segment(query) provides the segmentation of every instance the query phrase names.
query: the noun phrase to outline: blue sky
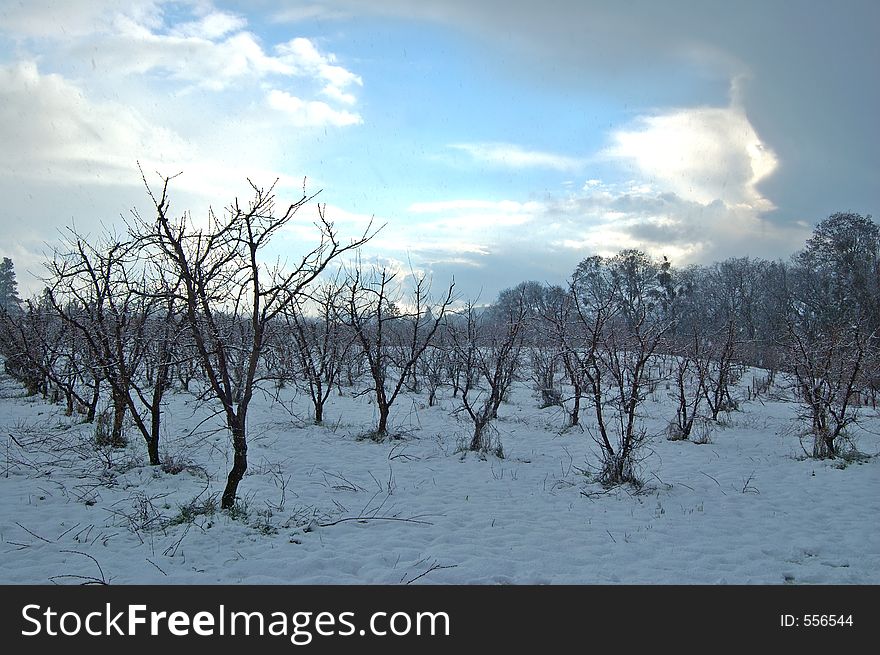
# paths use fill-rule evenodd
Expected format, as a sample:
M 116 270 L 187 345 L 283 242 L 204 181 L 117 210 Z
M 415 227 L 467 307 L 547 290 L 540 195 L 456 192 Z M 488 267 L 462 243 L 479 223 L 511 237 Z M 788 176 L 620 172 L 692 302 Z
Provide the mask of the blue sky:
M 462 295 L 491 300 L 499 290 L 527 279 L 561 283 L 583 257 L 635 246 L 683 265 L 735 256 L 786 257 L 800 246 L 814 224 L 834 211 L 875 212 L 878 198 L 878 4 L 870 2 L 600 2 L 460 0 L 413 3 L 400 0 L 302 2 L 94 1 L 23 3 L 0 0 L 0 191 L 6 197 L 0 254 L 14 258 L 24 292 L 39 289 L 42 254 L 67 224 L 92 233 L 135 208 L 148 211 L 136 161 L 150 174 L 183 172 L 173 188 L 176 209 L 200 218 L 247 192 L 246 177 L 266 186 L 279 176 L 279 200 L 318 189 L 342 236 L 355 236 L 372 217 L 385 227 L 364 253 L 364 261 L 430 273 L 442 285 L 454 274 Z M 267 255 L 285 257 L 313 242 L 310 207 Z

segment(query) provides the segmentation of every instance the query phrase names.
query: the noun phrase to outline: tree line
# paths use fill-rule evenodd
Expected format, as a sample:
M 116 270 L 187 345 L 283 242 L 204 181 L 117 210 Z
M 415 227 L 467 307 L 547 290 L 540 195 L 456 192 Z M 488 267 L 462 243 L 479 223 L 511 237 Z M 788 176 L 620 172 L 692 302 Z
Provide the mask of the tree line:
M 49 258 L 43 293 L 20 301 L 10 259 L 0 265 L 0 349 L 7 371 L 31 393 L 65 404 L 67 414 L 95 423 L 95 440 L 106 446 L 124 446 L 132 432 L 144 440 L 150 465 L 161 464 L 161 428 L 168 391 L 189 392 L 215 404 L 222 414 L 232 447 L 232 461 L 220 506 L 232 508 L 247 465 L 249 407 L 256 391 L 296 386 L 310 398 L 312 421 L 322 424 L 331 393 L 369 395 L 377 410 L 377 422 L 364 433 L 378 442 L 394 435 L 391 410 L 403 392 L 424 394 L 433 406 L 441 389 L 447 389 L 458 414 L 472 427 L 464 448 L 504 455 L 494 423 L 516 380 L 530 380 L 541 405 L 562 407 L 568 428 L 588 431 L 600 452 L 599 479 L 606 484 L 637 483 L 641 448 L 649 437 L 642 417 L 643 405 L 663 384 L 675 402 L 666 437 L 675 440 L 699 439 L 700 428 L 720 420 L 743 400 L 736 386 L 748 366 L 765 370 L 745 393 L 758 395 L 784 376 L 801 408 L 810 457 L 838 457 L 842 441 L 864 405 L 877 406 L 880 314 L 880 232 L 870 216 L 840 212 L 819 223 L 803 249 L 786 262 L 736 257 L 710 265 L 678 268 L 633 249 L 581 261 L 563 286 L 526 281 L 504 291 L 485 307 L 457 297 L 454 281 L 437 293 L 424 275 L 366 266 L 354 255 L 377 233 L 372 227 L 344 241 L 318 203 L 314 244 L 295 261 L 266 265 L 261 258 L 271 240 L 316 196 L 306 194 L 288 206 L 277 208 L 274 189 L 251 185 L 252 196 L 245 205 L 236 200 L 202 225 L 171 211 L 169 188 L 174 178 L 164 178 L 153 188 L 144 180 L 154 210 L 148 218 L 133 212 L 119 233 L 110 229 L 89 238 L 70 229 Z

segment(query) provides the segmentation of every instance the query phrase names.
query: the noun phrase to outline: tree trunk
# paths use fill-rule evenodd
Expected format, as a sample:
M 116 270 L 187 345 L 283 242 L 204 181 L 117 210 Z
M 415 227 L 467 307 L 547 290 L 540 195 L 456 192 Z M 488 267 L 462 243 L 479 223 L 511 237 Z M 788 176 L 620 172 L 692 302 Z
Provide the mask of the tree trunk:
M 487 444 L 484 444 L 483 436 L 483 431 L 485 424 L 481 422 L 475 422 L 474 434 L 469 449 L 472 451 L 479 452 L 487 450 Z
M 574 404 L 572 410 L 570 414 L 570 426 L 573 427 L 579 425 L 579 417 L 580 407 L 581 393 L 579 389 L 575 389 L 574 398 Z
M 620 483 L 625 482 L 625 469 L 626 457 L 623 453 L 615 462 L 615 482 Z
M 319 376 L 315 376 L 316 378 L 313 384 L 310 384 L 313 405 L 315 412 L 314 424 L 319 425 L 323 422 L 324 404 L 326 398 L 332 390 L 332 379 L 328 388 L 328 393 L 325 395 L 322 381 Z
M 126 399 L 123 394 L 114 389 L 112 396 L 113 400 L 113 408 L 114 412 L 111 436 L 111 445 L 114 447 L 122 447 L 126 444 L 123 434 L 124 419 L 127 407 Z
M 245 430 L 245 426 L 242 421 L 231 427 L 234 454 L 233 465 L 229 472 L 225 489 L 222 495 L 221 504 L 221 509 L 229 509 L 234 506 L 237 492 L 237 488 L 247 469 L 247 446 Z
M 824 436 L 825 445 L 825 449 L 828 457 L 832 458 L 836 457 L 837 453 L 836 451 L 835 440 L 833 436 Z
M 95 380 L 92 397 L 88 407 L 86 418 L 86 422 L 93 423 L 95 419 L 97 406 L 100 399 L 100 380 Z
M 160 465 L 159 450 L 161 415 L 161 398 L 163 394 L 161 389 L 157 388 L 154 391 L 153 403 L 151 407 L 151 414 L 150 435 L 147 441 L 148 454 L 150 465 L 155 466 Z M 161 382 L 156 383 L 161 385 Z
M 159 441 L 158 434 L 155 434 L 147 441 L 148 455 L 151 466 L 156 466 L 161 464 L 159 453 Z
M 390 406 L 385 402 L 380 401 L 378 404 L 379 406 L 379 420 L 377 428 L 377 439 L 380 440 L 386 436 L 388 432 L 388 420 L 390 412 Z

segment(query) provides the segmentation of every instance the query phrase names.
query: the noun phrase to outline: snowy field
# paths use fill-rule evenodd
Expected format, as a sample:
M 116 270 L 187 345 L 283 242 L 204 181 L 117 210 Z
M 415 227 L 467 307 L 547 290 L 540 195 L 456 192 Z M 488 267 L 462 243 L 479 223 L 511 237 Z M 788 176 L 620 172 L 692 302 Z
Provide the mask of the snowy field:
M 309 425 L 306 397 L 284 389 L 280 403 L 262 396 L 250 411 L 249 470 L 238 490 L 242 500 L 232 514 L 217 509 L 232 449 L 217 417 L 188 394 L 169 394 L 162 448 L 167 464 L 162 470 L 146 465 L 145 446 L 130 430 L 131 445 L 126 450 L 97 450 L 92 444 L 94 426 L 63 416 L 63 407 L 25 396 L 16 382 L 0 377 L 0 433 L 6 450 L 0 471 L 0 582 L 26 584 L 104 582 L 113 584 L 318 583 L 590 584 L 595 583 L 879 584 L 880 572 L 880 457 L 849 463 L 806 459 L 798 438 L 797 407 L 778 390 L 731 413 L 706 444 L 666 441 L 662 432 L 675 410 L 664 389 L 642 407 L 647 428 L 655 433 L 642 466 L 645 487 L 605 490 L 588 476 L 599 457 L 589 434 L 579 429 L 563 431 L 564 415 L 559 407 L 543 409 L 527 384 L 520 384 L 494 424 L 503 443 L 504 459 L 461 452 L 458 445 L 470 435 L 470 425 L 451 413 L 457 402 L 444 390 L 436 407 L 427 407 L 426 395 L 402 395 L 392 410 L 393 424 L 403 438 L 382 443 L 358 439 L 373 423 L 376 410 L 367 397 L 331 396 L 324 426 Z M 859 451 L 874 456 L 880 449 L 880 420 L 869 410 L 852 436 Z

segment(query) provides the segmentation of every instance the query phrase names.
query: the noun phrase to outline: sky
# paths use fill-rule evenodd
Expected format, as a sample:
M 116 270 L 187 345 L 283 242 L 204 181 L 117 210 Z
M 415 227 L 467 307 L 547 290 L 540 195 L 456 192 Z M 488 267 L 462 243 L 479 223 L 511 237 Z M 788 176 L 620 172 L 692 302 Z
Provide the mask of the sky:
M 276 183 L 279 205 L 315 191 L 343 239 L 359 236 L 369 222 L 383 227 L 362 253 L 363 263 L 429 276 L 443 289 L 454 276 L 460 297 L 491 301 L 500 290 L 526 280 L 561 284 L 583 258 L 636 247 L 681 267 L 737 256 L 785 258 L 800 248 L 815 223 L 840 210 L 875 215 L 880 198 L 877 118 L 880 114 L 880 4 L 872 0 L 652 1 L 393 0 L 235 1 L 0 0 L 0 255 L 13 258 L 24 297 L 41 289 L 45 257 L 68 226 L 87 236 L 121 226 L 134 209 L 148 216 L 150 207 L 139 164 L 151 185 L 172 174 L 172 212 L 198 220 L 248 194 L 248 178 L 264 188 Z M 317 208 L 307 205 L 267 249 L 266 260 L 289 259 L 315 245 Z

